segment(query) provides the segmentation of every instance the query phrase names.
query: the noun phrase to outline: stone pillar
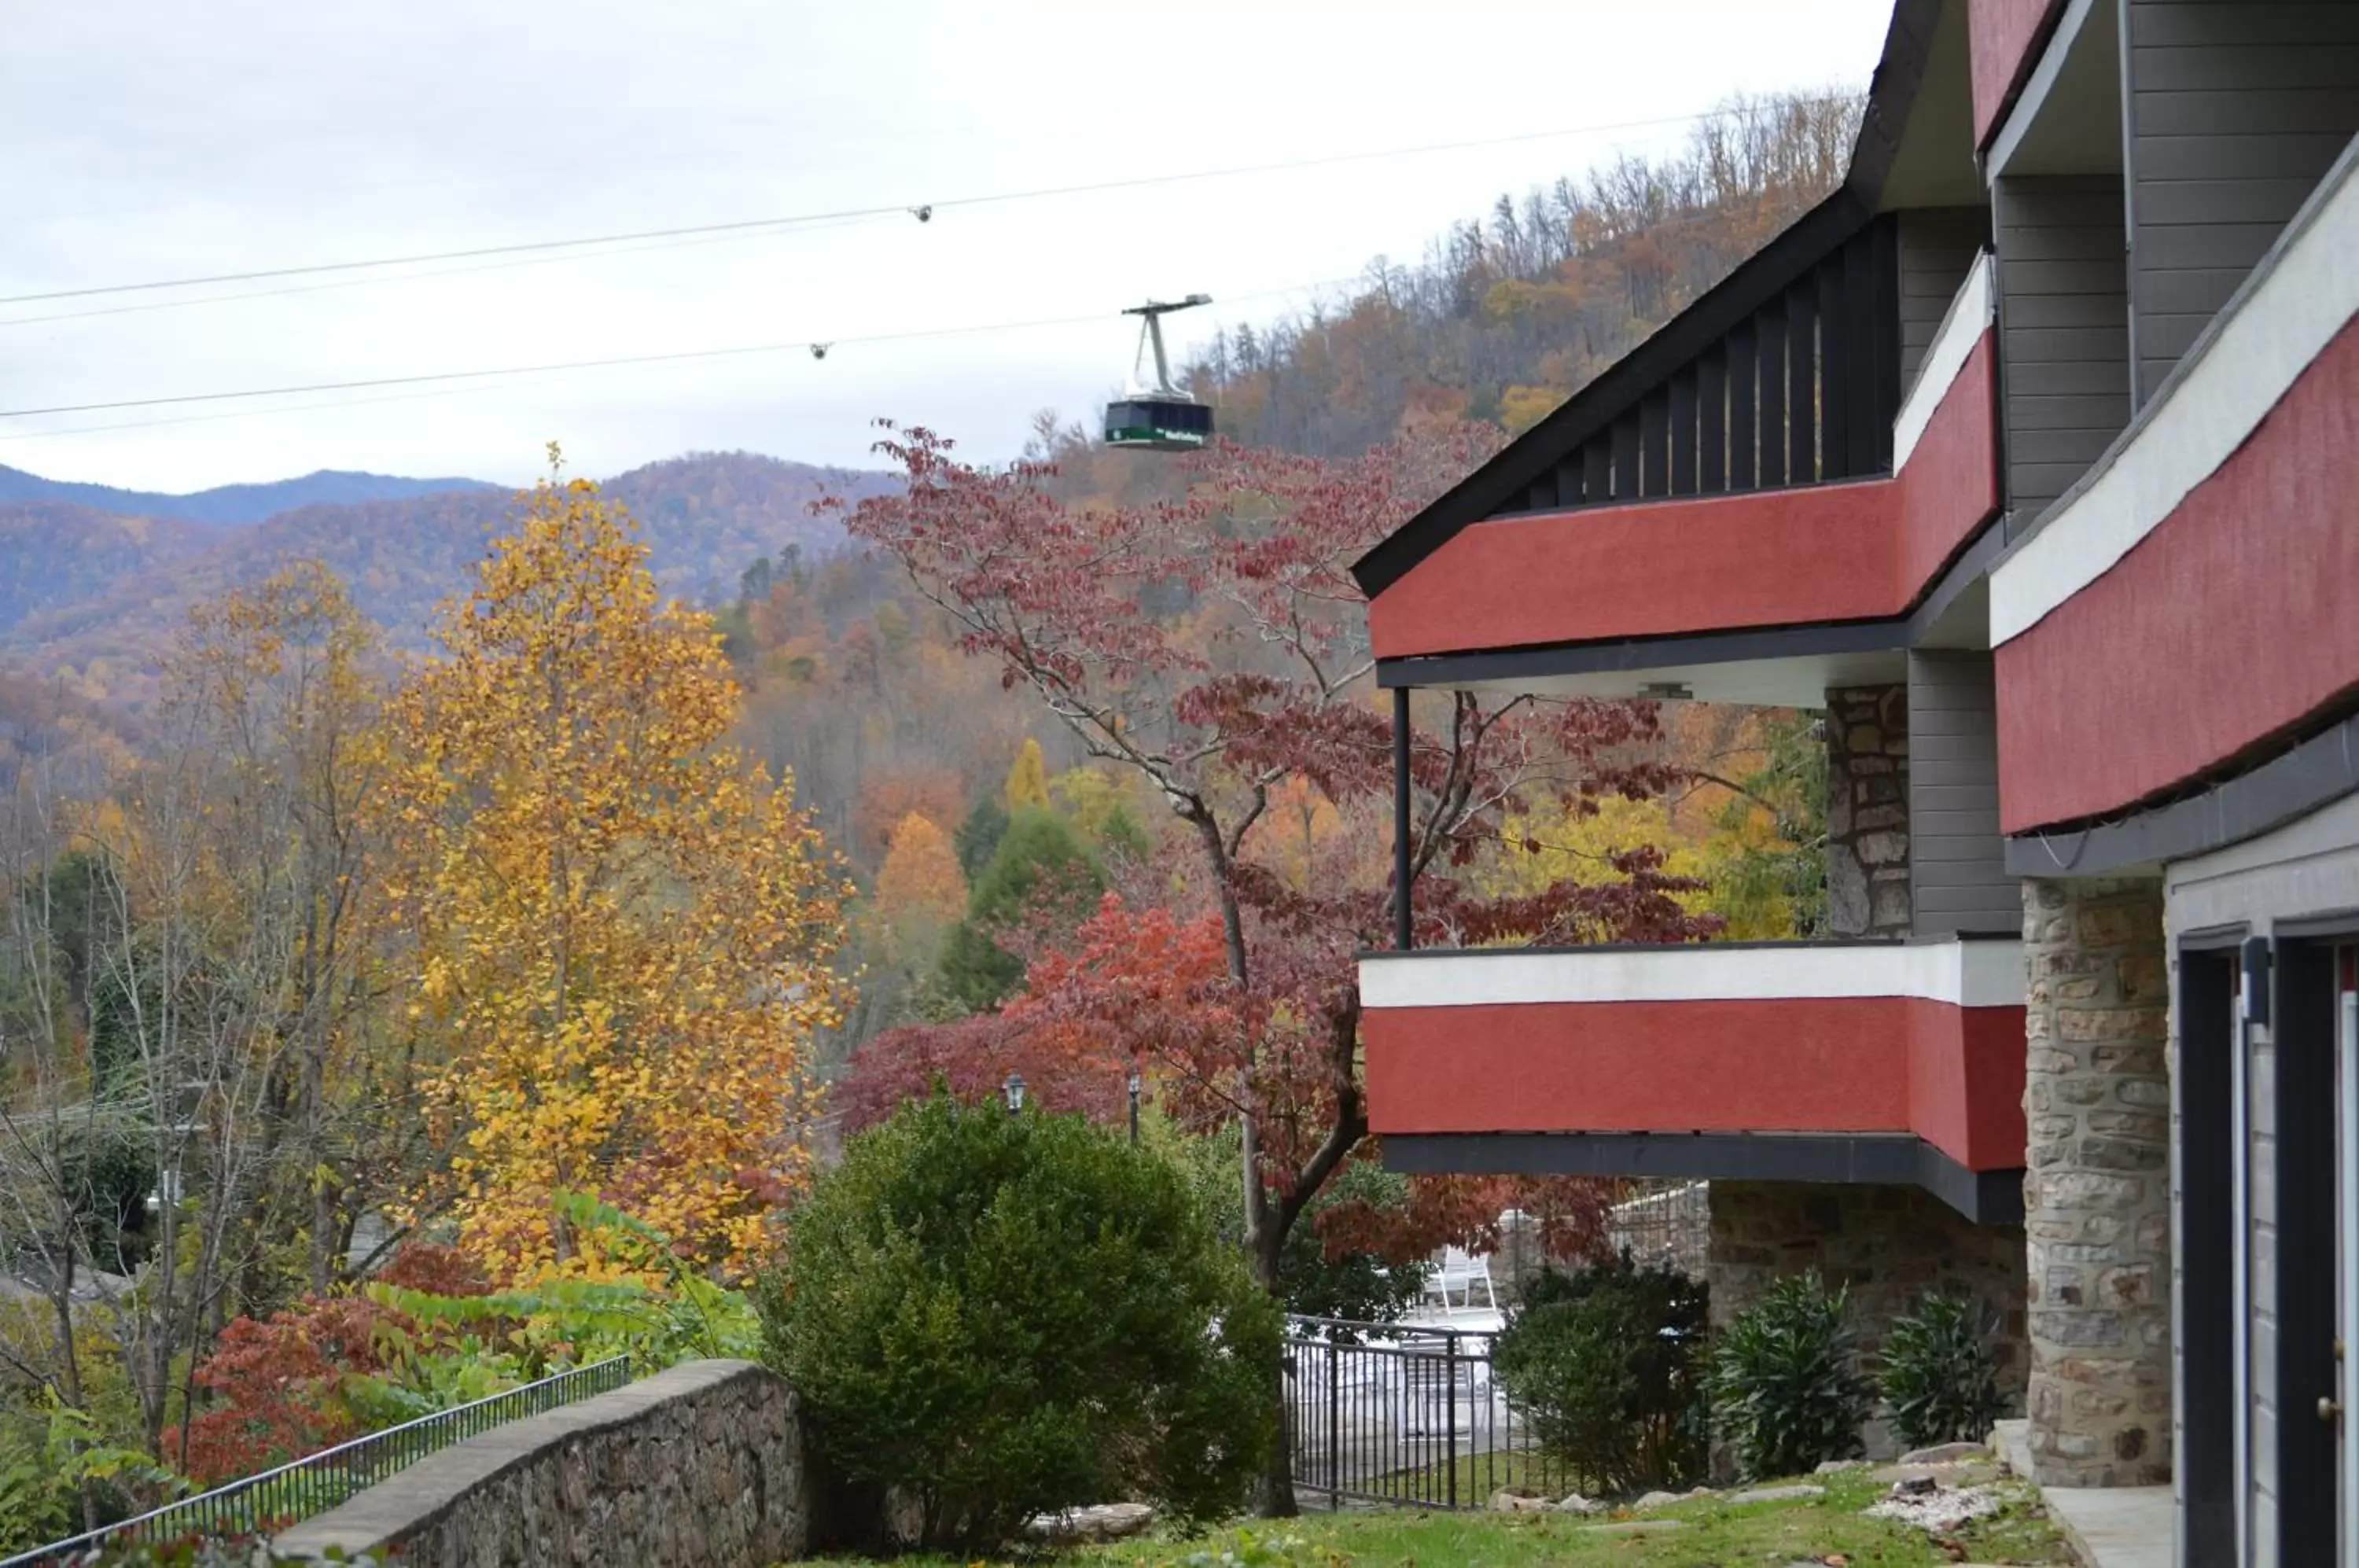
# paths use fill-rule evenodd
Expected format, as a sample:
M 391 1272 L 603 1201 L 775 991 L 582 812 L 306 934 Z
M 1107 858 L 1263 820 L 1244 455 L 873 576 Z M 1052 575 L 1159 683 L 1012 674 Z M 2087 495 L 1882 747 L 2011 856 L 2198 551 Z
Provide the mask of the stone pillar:
M 1827 694 L 1824 724 L 1828 766 L 1826 857 L 1829 931 L 1837 937 L 1908 935 L 1911 930 L 1908 686 L 1902 684 L 1830 690 Z
M 2165 1051 L 2168 988 L 2162 885 L 2158 879 L 2085 879 L 2024 883 L 2027 1036 L 2026 1221 L 2031 1361 L 2027 1409 L 2036 1479 L 2046 1486 L 2104 1486 L 2162 1484 L 2172 1478 L 2169 1081 Z

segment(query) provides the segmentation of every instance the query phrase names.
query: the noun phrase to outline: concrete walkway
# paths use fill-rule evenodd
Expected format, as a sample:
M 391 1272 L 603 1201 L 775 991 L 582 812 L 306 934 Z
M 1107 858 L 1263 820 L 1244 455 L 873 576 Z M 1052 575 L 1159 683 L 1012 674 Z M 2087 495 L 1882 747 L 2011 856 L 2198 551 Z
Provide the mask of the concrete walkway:
M 2058 1525 L 2090 1568 L 2171 1568 L 2173 1540 L 2172 1488 L 2166 1486 L 2128 1488 L 2039 1487 L 2042 1498 Z M 2031 1478 L 2027 1421 L 2000 1422 L 1994 1434 L 1995 1450 L 2010 1472 L 2026 1478 Z

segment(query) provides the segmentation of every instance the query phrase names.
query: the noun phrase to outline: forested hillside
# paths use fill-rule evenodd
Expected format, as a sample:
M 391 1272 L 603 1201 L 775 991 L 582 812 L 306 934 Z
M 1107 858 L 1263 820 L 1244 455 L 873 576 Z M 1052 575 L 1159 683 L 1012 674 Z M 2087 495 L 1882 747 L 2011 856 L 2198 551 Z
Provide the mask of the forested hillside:
M 1411 417 L 1444 415 L 1496 422 L 1512 433 L 1528 426 L 1707 288 L 1839 182 L 1858 126 L 1859 99 L 1830 93 L 1736 101 L 1698 124 L 1681 152 L 1654 160 L 1629 157 L 1516 198 L 1502 193 L 1486 215 L 1459 223 L 1415 265 L 1373 262 L 1365 284 L 1344 304 L 1224 336 L 1192 369 L 1197 394 L 1217 402 L 1220 427 L 1236 441 L 1319 455 L 1351 455 L 1391 436 Z
M 0 502 L 0 637 L 41 611 L 103 597 L 123 583 L 146 572 L 168 570 L 218 542 L 219 534 L 204 526 L 177 519 L 118 515 L 66 501 Z
M 0 656 L 21 672 L 57 679 L 71 693 L 136 716 L 150 702 L 161 654 L 190 606 L 232 587 L 250 585 L 294 560 L 318 561 L 346 582 L 359 613 L 383 628 L 395 649 L 419 648 L 434 605 L 459 588 L 491 533 L 512 514 L 511 495 L 487 487 L 349 505 L 304 506 L 256 524 L 213 528 L 159 519 L 117 517 L 69 506 L 0 507 L 0 563 L 16 570 L 0 588 Z M 734 593 L 738 575 L 756 557 L 793 548 L 816 556 L 835 548 L 840 531 L 809 509 L 823 493 L 861 498 L 885 482 L 877 474 L 809 466 L 746 453 L 698 454 L 648 465 L 616 477 L 608 488 L 639 519 L 659 583 L 675 595 L 702 603 L 722 602 Z

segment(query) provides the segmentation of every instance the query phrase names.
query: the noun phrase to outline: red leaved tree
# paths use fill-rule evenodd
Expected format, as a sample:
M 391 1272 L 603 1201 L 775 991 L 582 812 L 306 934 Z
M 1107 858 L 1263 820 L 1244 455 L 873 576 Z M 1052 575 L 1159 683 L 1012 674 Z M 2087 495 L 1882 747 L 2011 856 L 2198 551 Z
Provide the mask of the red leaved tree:
M 997 662 L 1005 684 L 1030 689 L 1093 757 L 1138 774 L 1170 810 L 1191 846 L 1182 896 L 1216 923 L 1221 967 L 1197 996 L 1141 997 L 1136 916 L 1113 906 L 1068 956 L 1037 955 L 1026 1001 L 996 1020 L 953 1027 L 1053 1033 L 1058 1021 L 1104 1054 L 1155 1059 L 1161 1101 L 1183 1126 L 1243 1128 L 1246 1247 L 1257 1278 L 1276 1290 L 1286 1237 L 1330 1178 L 1365 1145 L 1355 953 L 1385 943 L 1394 898 L 1381 825 L 1391 797 L 1391 724 L 1374 691 L 1362 599 L 1348 564 L 1487 453 L 1495 430 L 1431 423 L 1349 463 L 1221 446 L 1197 461 L 1185 498 L 1136 506 L 1065 505 L 1051 493 L 1052 468 L 1027 463 L 990 471 L 961 463 L 940 435 L 887 425 L 879 447 L 906 471 L 906 486 L 846 511 L 850 531 L 898 559 L 919 591 L 951 615 L 968 654 Z M 1715 928 L 1674 898 L 1696 885 L 1666 875 L 1657 848 L 1616 855 L 1608 877 L 1519 897 L 1487 897 L 1478 873 L 1516 818 L 1543 806 L 1586 811 L 1609 794 L 1642 798 L 1671 784 L 1652 705 L 1456 693 L 1430 698 L 1414 743 L 1410 908 L 1422 943 L 1690 941 Z M 1467 1225 L 1495 1187 L 1445 1182 L 1415 1205 L 1429 1224 Z M 1304 788 L 1354 828 L 1320 841 L 1293 825 Z M 1266 1505 L 1291 1508 L 1282 1453 Z
M 179 1467 L 205 1486 L 223 1484 L 351 1439 L 365 1430 L 365 1424 L 343 1400 L 348 1378 L 387 1371 L 396 1344 L 415 1344 L 423 1334 L 414 1320 L 364 1295 L 313 1295 L 263 1320 L 241 1316 L 227 1323 L 192 1374 L 191 1381 L 211 1401 L 185 1428 Z M 475 1261 L 452 1247 L 412 1241 L 375 1278 L 382 1283 L 443 1295 L 483 1295 L 490 1290 L 489 1279 Z

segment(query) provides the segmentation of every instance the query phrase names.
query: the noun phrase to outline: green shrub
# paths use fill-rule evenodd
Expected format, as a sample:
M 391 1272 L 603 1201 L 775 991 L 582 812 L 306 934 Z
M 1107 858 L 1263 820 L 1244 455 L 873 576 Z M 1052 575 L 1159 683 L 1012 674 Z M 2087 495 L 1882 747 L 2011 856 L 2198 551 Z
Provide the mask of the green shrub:
M 141 1502 L 169 1497 L 185 1487 L 180 1479 L 136 1450 L 113 1445 L 90 1417 L 47 1396 L 37 1407 L 18 1407 L 0 1414 L 0 1555 L 26 1552 L 82 1530 L 82 1508 L 84 1487 L 92 1488 L 101 1507 L 100 1520 L 107 1522 L 138 1511 Z
M 1679 1271 L 1633 1268 L 1626 1257 L 1619 1265 L 1573 1273 L 1542 1272 L 1527 1285 L 1525 1302 L 1495 1344 L 1495 1375 L 1543 1447 L 1560 1457 L 1593 1488 L 1610 1491 L 1680 1486 L 1701 1475 L 1706 1458 L 1702 1414 L 1702 1346 L 1709 1318 L 1705 1285 Z
M 822 1460 L 849 1483 L 892 1490 L 915 1518 L 913 1546 L 985 1552 L 1012 1541 L 1028 1516 L 1128 1497 L 1153 1502 L 1182 1526 L 1227 1514 L 1243 1504 L 1274 1439 L 1280 1315 L 1230 1250 L 1221 1247 L 1181 1177 L 1166 1162 L 1078 1119 L 964 1109 L 939 1094 L 860 1136 L 793 1214 L 785 1262 L 760 1290 L 766 1356 L 799 1389 Z
M 1709 1383 L 1714 1424 L 1734 1447 L 1741 1471 L 1750 1478 L 1806 1473 L 1822 1461 L 1857 1457 L 1862 1453 L 1861 1428 L 1870 1407 L 1874 1387 L 1859 1371 L 1856 1335 L 1849 1318 L 1847 1289 L 1828 1293 L 1815 1270 L 1778 1280 L 1729 1326 L 1715 1347 Z
M 1331 1217 L 1350 1218 L 1353 1210 L 1381 1214 L 1400 1209 L 1408 1203 L 1408 1178 L 1368 1160 L 1346 1161 L 1315 1195 L 1289 1230 L 1280 1254 L 1278 1295 L 1287 1312 L 1357 1323 L 1390 1323 L 1402 1318 L 1423 1299 L 1427 1272 L 1422 1258 L 1399 1263 L 1367 1250 L 1342 1248 L 1330 1255 L 1323 1229 Z M 1245 1234 L 1240 1134 L 1234 1125 L 1210 1137 L 1180 1137 L 1172 1151 L 1223 1242 L 1242 1252 Z
M 1985 1335 L 1983 1312 L 1971 1299 L 1928 1293 L 1914 1312 L 1895 1321 L 1885 1340 L 1879 1386 L 1903 1445 L 1912 1449 L 1955 1442 L 1982 1442 L 2005 1409 Z

